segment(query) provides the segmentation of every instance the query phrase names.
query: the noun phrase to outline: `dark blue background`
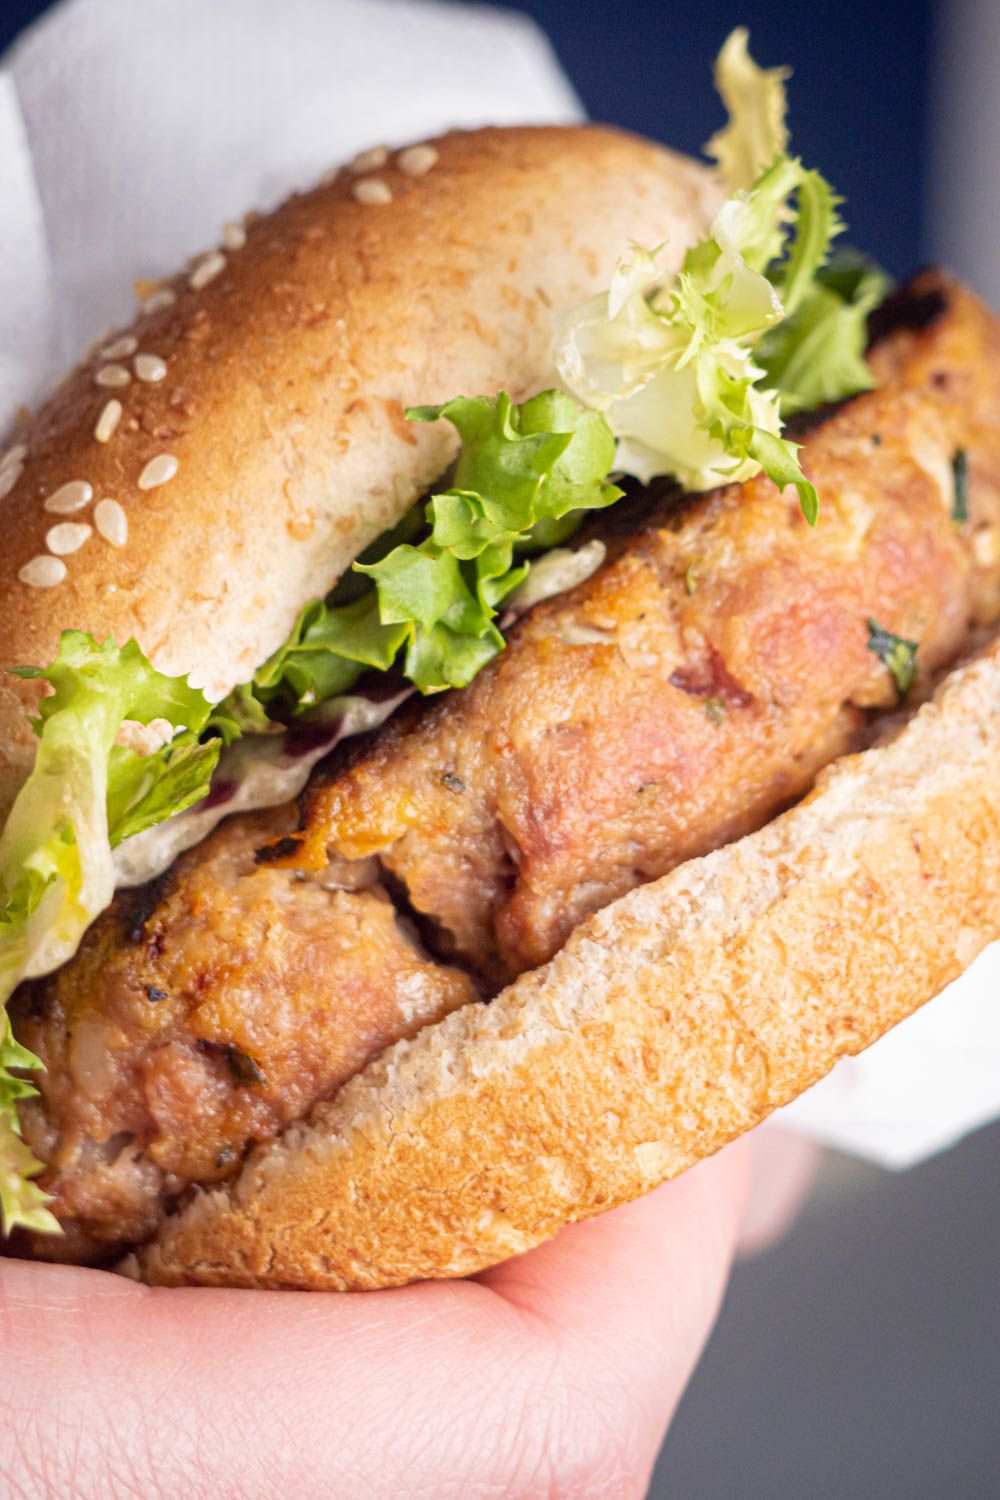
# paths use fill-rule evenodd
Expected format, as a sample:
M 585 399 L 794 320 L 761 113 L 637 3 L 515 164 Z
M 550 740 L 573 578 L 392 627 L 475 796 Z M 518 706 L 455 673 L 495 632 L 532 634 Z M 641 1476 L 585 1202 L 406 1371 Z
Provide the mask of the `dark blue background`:
M 799 4 L 757 0 L 611 0 L 611 4 L 582 0 L 513 0 L 513 7 L 532 14 L 547 31 L 592 116 L 630 127 L 688 151 L 697 151 L 722 118 L 710 82 L 710 64 L 728 30 L 741 23 L 751 27 L 753 52 L 763 64 L 791 63 L 795 71 L 790 87 L 793 147 L 809 165 L 819 167 L 845 197 L 851 239 L 900 274 L 923 259 L 922 171 L 925 154 L 926 82 L 930 62 L 931 0 L 885 0 L 880 5 L 845 4 L 843 0 L 802 0 Z M 0 0 L 0 48 L 46 6 L 35 0 Z
M 687 151 L 696 152 L 724 117 L 711 85 L 710 65 L 727 33 L 738 24 L 750 26 L 752 54 L 764 65 L 790 64 L 795 71 L 789 87 L 792 146 L 808 165 L 820 168 L 846 198 L 845 212 L 852 240 L 900 274 L 922 258 L 922 182 L 932 4 L 927 0 L 886 0 L 879 5 L 846 4 L 841 0 L 803 0 L 799 3 L 758 3 L 754 0 L 627 0 L 590 6 L 565 0 L 516 0 L 516 7 L 530 13 L 546 28 L 592 116 L 621 123 Z

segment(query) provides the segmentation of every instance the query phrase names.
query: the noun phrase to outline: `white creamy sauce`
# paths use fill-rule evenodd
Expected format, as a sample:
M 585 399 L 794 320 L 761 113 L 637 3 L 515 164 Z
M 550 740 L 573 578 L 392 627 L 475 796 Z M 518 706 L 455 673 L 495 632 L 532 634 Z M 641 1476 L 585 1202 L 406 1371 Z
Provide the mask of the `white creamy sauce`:
M 596 539 L 577 549 L 556 548 L 532 564 L 529 574 L 523 583 L 506 602 L 505 619 L 516 618 L 541 601 L 565 592 L 583 582 L 597 571 L 604 561 L 607 549 L 603 541 Z
M 284 733 L 251 735 L 224 750 L 214 773 L 210 795 L 186 811 L 124 841 L 113 853 L 117 888 L 140 885 L 163 873 L 180 854 L 199 843 L 228 815 L 276 806 L 295 798 L 304 787 L 315 764 L 345 738 L 378 728 L 415 689 L 409 688 L 384 701 L 372 701 L 360 695 L 347 695 L 326 703 Z M 578 549 L 556 548 L 532 564 L 528 578 L 509 600 L 501 623 L 504 627 L 539 602 L 571 589 L 595 573 L 606 557 L 606 545 L 597 538 Z M 609 634 L 577 626 L 574 641 L 608 640 Z
M 117 887 L 141 885 L 165 871 L 180 854 L 203 840 L 227 815 L 276 806 L 295 798 L 303 788 L 315 764 L 345 738 L 378 728 L 415 689 L 408 689 L 379 703 L 354 694 L 334 699 L 296 725 L 286 734 L 248 736 L 223 751 L 213 777 L 212 790 L 205 799 L 174 817 L 125 841 L 113 853 Z M 307 749 L 289 750 L 297 742 L 316 736 Z

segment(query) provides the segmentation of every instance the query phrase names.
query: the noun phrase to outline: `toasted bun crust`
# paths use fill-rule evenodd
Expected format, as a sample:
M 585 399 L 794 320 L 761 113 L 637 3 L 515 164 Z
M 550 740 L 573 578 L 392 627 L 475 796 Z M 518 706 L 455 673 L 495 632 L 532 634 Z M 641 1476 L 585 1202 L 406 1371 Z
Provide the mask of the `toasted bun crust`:
M 550 378 L 551 308 L 568 306 L 606 285 L 616 258 L 631 236 L 646 244 L 665 240 L 674 263 L 707 223 L 719 191 L 703 166 L 607 127 L 501 129 L 450 135 L 435 143 L 439 160 L 422 176 L 407 175 L 397 154 L 364 179 L 351 170 L 248 225 L 245 247 L 226 251 L 225 265 L 203 287 L 191 287 L 189 271 L 164 284 L 176 295 L 172 305 L 140 316 L 131 329 L 140 351 L 165 361 L 166 376 L 154 384 L 135 377 L 122 389 L 99 386 L 95 374 L 109 362 L 133 369 L 134 352 L 88 358 L 11 440 L 29 448 L 24 470 L 0 505 L 2 547 L 0 666 L 51 661 L 64 627 L 137 640 L 163 671 L 190 673 L 216 697 L 244 679 L 284 640 L 302 603 L 325 592 L 366 543 L 392 523 L 447 464 L 453 451 L 449 427 L 405 423 L 406 406 L 507 387 L 517 399 Z M 45 552 L 48 529 L 59 522 L 94 524 L 94 502 L 106 497 L 120 501 L 128 520 L 127 545 L 115 548 L 96 532 L 66 561 L 67 577 L 53 588 L 19 582 L 19 569 Z M 25 718 L 37 689 L 0 676 L 0 818 L 30 766 L 35 746 Z M 94 500 L 72 515 L 51 514 L 42 502 L 72 480 L 90 484 Z M 177 475 L 156 489 L 139 489 L 143 468 L 160 454 L 178 459 Z M 97 442 L 94 427 L 110 399 L 120 399 L 124 412 L 110 441 Z M 387 185 L 392 201 L 361 203 L 353 197 L 360 181 Z
M 196 1194 L 155 1243 L 122 1268 L 151 1282 L 366 1289 L 475 1271 L 539 1243 L 565 1225 L 635 1197 L 712 1153 L 815 1082 L 842 1056 L 861 1050 L 950 982 L 1000 930 L 1000 642 L 982 658 L 950 675 L 934 703 L 923 706 L 888 744 L 835 764 L 806 801 L 759 832 L 629 894 L 580 927 L 554 961 L 516 982 L 488 1006 L 470 1005 L 385 1054 L 303 1125 L 253 1155 L 234 1185 Z

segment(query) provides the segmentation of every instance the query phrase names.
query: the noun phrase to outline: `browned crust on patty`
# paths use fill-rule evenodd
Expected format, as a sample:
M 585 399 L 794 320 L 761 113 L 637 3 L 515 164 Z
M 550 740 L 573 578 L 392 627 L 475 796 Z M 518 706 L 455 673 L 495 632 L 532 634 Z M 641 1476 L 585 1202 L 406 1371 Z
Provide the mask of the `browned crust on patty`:
M 375 880 L 373 861 L 332 867 L 310 882 L 255 859 L 255 850 L 289 826 L 295 805 L 230 818 L 151 886 L 123 892 L 91 928 L 73 962 L 17 991 L 9 1007 L 14 1033 L 39 1058 L 38 1095 L 19 1106 L 23 1136 L 44 1169 L 38 1178 L 65 1233 L 20 1238 L 15 1247 L 43 1258 L 106 1262 L 153 1234 L 164 1213 L 190 1182 L 215 1183 L 235 1175 L 247 1150 L 303 1116 L 317 1099 L 328 1097 L 382 1049 L 477 996 L 467 976 L 428 957 Z
M 197 1195 L 125 1269 L 152 1282 L 370 1289 L 420 1278 L 469 1274 L 540 1242 L 563 1226 L 634 1197 L 712 1153 L 820 1079 L 840 1057 L 861 1050 L 952 981 L 1000 931 L 1000 644 L 981 659 L 955 673 L 889 744 L 835 764 L 806 801 L 757 833 L 632 892 L 582 925 L 552 962 L 518 980 L 487 1007 L 466 1007 L 384 1055 L 311 1118 L 250 1160 L 234 1186 Z
M 646 513 L 601 569 L 579 587 L 535 607 L 514 630 L 507 648 L 466 689 L 397 721 L 345 772 L 315 778 L 304 801 L 302 864 L 322 866 L 330 848 L 342 856 L 377 855 L 441 938 L 441 952 L 458 954 L 496 987 L 553 956 L 580 921 L 637 885 L 757 828 L 809 790 L 820 767 L 862 745 L 867 713 L 896 703 L 894 680 L 870 646 L 870 622 L 919 645 L 916 661 L 921 691 L 961 654 L 971 626 L 1000 617 L 1000 326 L 980 301 L 940 272 L 919 276 L 896 300 L 897 329 L 871 352 L 880 385 L 811 421 L 799 457 L 821 496 L 818 525 L 808 528 L 792 486 L 782 494 L 766 476 Z M 955 453 L 967 464 L 966 518 L 955 522 Z M 924 322 L 930 298 L 938 314 Z

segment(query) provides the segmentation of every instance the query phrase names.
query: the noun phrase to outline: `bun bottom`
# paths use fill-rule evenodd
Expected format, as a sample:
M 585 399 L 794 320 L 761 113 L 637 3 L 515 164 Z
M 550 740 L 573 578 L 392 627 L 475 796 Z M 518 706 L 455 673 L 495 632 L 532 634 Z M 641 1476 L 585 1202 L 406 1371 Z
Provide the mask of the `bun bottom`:
M 832 765 L 806 800 L 758 832 L 626 895 L 581 926 L 553 961 L 515 981 L 488 1006 L 469 1005 L 389 1050 L 307 1120 L 251 1156 L 232 1185 L 194 1194 L 151 1243 L 118 1268 L 151 1284 L 364 1289 L 473 1273 L 538 1244 L 564 1226 L 636 1197 L 713 1153 L 818 1081 L 842 1057 L 862 1050 L 947 985 L 1000 933 L 1000 642 L 981 656 L 950 674 L 933 700 L 912 714 L 888 742 Z

